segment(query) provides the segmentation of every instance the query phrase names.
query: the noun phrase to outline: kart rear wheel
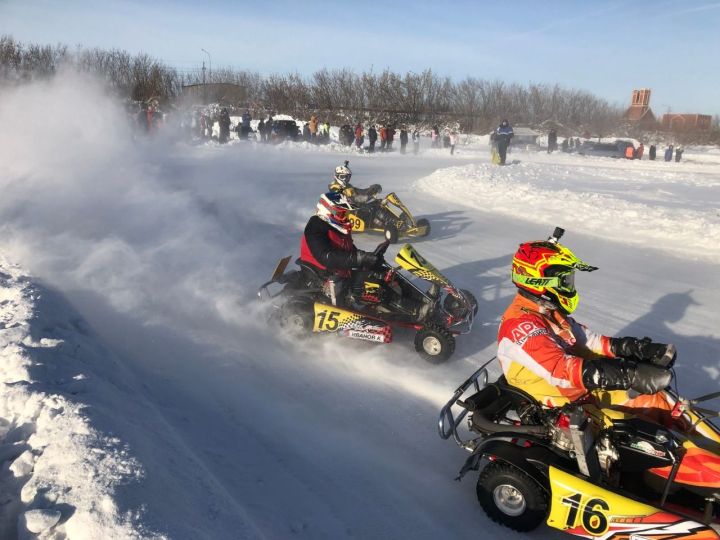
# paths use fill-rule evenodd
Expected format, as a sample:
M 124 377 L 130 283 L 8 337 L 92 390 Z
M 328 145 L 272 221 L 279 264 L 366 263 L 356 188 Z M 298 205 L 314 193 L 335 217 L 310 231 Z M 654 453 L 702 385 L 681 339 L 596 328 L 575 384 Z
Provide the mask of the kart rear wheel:
M 526 532 L 537 528 L 546 518 L 548 511 L 548 496 L 538 482 L 518 468 L 501 461 L 493 461 L 484 468 L 478 479 L 476 491 L 479 502 L 484 511 L 493 521 L 519 532 Z
M 447 329 L 435 324 L 428 324 L 417 332 L 415 339 L 415 349 L 424 360 L 434 364 L 438 364 L 443 362 L 450 358 L 455 349 L 455 338 Z
M 385 226 L 384 233 L 386 239 L 392 244 L 396 243 L 398 239 L 398 229 L 393 225 L 389 224 Z
M 427 236 L 431 233 L 430 232 L 431 229 L 429 221 L 425 218 L 421 218 L 417 220 L 416 224 L 417 228 L 426 227 L 426 232 L 421 236 Z
M 280 316 L 280 324 L 283 329 L 294 338 L 302 338 L 307 337 L 312 333 L 314 318 L 313 305 L 311 301 L 297 300 L 291 300 L 282 306 Z

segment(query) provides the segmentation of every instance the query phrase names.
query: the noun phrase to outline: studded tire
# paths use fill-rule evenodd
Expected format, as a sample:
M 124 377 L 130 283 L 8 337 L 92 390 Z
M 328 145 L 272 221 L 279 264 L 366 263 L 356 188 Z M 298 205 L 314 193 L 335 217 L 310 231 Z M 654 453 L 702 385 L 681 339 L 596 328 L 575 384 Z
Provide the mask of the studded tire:
M 280 316 L 280 325 L 291 337 L 299 339 L 309 337 L 312 333 L 314 320 L 313 303 L 309 300 L 290 300 L 282 306 Z
M 428 324 L 419 330 L 415 337 L 415 348 L 421 357 L 430 363 L 437 364 L 444 362 L 450 358 L 455 350 L 455 338 L 447 329 L 435 324 Z
M 548 496 L 538 482 L 520 469 L 501 461 L 493 461 L 484 468 L 478 479 L 476 490 L 479 503 L 485 512 L 492 520 L 513 530 L 520 532 L 527 532 L 536 528 L 545 521 L 548 513 Z

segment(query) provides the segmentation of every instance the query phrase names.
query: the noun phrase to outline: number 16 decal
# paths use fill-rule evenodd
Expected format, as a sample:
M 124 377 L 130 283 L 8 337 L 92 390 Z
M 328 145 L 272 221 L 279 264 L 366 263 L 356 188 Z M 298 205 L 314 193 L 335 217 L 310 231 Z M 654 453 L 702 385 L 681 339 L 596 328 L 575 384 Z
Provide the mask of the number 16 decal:
M 603 535 L 608 529 L 608 518 L 605 512 L 609 511 L 609 506 L 603 499 L 597 498 L 591 498 L 583 502 L 581 493 L 577 493 L 571 496 L 563 498 L 561 502 L 569 507 L 566 523 L 566 528 L 574 528 L 578 520 L 578 513 L 581 517 L 581 526 L 589 533 L 593 535 Z

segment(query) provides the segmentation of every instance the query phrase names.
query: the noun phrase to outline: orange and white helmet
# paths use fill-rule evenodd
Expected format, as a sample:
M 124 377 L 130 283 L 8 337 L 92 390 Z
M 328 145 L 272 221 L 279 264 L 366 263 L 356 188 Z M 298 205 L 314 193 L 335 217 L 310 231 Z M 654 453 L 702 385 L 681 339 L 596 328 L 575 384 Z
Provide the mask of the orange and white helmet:
M 520 244 L 512 262 L 512 281 L 518 288 L 531 294 L 551 301 L 567 314 L 571 313 L 576 309 L 579 302 L 579 295 L 575 287 L 575 270 L 584 271 L 595 271 L 597 267 L 590 266 L 575 256 L 571 250 L 557 242 L 562 233 L 562 229 L 556 229 L 555 235 L 546 241 L 533 241 Z

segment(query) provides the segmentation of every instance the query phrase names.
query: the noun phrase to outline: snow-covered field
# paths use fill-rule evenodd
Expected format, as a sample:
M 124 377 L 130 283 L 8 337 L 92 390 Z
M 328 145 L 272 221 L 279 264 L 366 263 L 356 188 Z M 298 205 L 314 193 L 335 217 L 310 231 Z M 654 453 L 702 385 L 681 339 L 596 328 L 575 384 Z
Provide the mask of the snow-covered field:
M 679 388 L 689 396 L 717 390 L 720 377 L 720 331 L 717 327 L 720 250 L 720 153 L 688 148 L 682 163 L 635 162 L 557 154 L 513 152 L 514 166 L 491 167 L 486 146 L 460 147 L 455 156 L 423 146 L 421 155 L 365 155 L 306 145 L 263 146 L 252 143 L 190 146 L 164 138 L 134 142 L 121 111 L 90 82 L 67 77 L 3 94 L 0 111 L 0 538 L 198 538 L 421 539 L 517 536 L 487 520 L 475 501 L 474 477 L 453 482 L 466 454 L 436 434 L 437 413 L 457 385 L 493 354 L 498 320 L 515 291 L 508 278 L 509 262 L 519 242 L 546 237 L 556 225 L 566 228 L 565 244 L 600 271 L 577 276 L 582 299 L 576 317 L 607 334 L 649 336 L 678 345 Z M 356 184 L 380 183 L 432 223 L 432 236 L 414 242 L 418 250 L 458 284 L 475 292 L 482 305 L 473 333 L 459 338 L 455 356 L 446 365 L 427 365 L 415 355 L 409 335 L 386 347 L 325 337 L 297 344 L 265 325 L 267 313 L 254 296 L 281 256 L 298 253 L 300 233 L 332 171 L 344 159 L 350 159 Z M 546 528 L 531 534 L 536 538 L 559 538 L 563 535 Z M 369 249 L 380 239 L 359 236 L 358 243 Z

